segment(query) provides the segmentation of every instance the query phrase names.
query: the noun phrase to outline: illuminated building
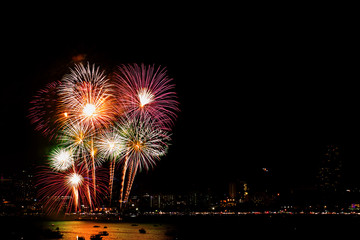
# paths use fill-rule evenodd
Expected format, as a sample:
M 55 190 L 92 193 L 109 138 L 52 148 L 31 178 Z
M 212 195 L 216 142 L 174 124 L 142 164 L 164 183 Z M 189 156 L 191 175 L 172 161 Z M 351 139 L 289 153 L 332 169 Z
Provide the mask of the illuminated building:
M 36 197 L 36 188 L 34 185 L 34 177 L 31 171 L 23 170 L 8 174 L 5 178 L 3 172 L 0 176 L 0 214 L 20 214 L 29 215 L 41 212 L 41 207 Z
M 354 211 L 359 211 L 360 209 L 360 204 L 358 203 L 352 203 L 349 208 L 349 210 Z
M 229 185 L 229 196 L 231 199 L 235 199 L 236 197 L 236 183 L 234 182 L 230 182 Z
M 242 181 L 241 180 L 240 185 L 239 189 L 240 187 L 238 194 L 240 204 L 241 203 L 246 202 L 248 199 L 249 190 L 248 185 L 246 182 Z
M 235 182 L 230 182 L 229 185 L 229 189 L 228 198 L 240 203 L 241 203 L 245 202 L 248 198 L 249 190 L 247 182 L 238 180 Z
M 326 192 L 330 193 L 339 192 L 341 177 L 341 172 L 342 166 L 340 150 L 337 145 L 328 145 L 325 153 L 323 156 L 320 167 L 318 175 L 318 187 L 321 192 Z
M 235 201 L 235 199 L 233 199 L 229 198 L 229 199 L 220 200 L 220 205 L 218 205 L 222 208 L 231 208 L 236 206 L 237 205 Z

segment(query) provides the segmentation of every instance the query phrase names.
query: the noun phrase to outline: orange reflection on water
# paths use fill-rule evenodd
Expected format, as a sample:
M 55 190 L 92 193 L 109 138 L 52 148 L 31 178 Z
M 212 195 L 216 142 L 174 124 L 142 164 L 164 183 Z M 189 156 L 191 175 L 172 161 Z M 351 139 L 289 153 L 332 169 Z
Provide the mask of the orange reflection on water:
M 63 234 L 63 240 L 75 240 L 79 237 L 83 237 L 87 240 L 90 240 L 90 236 L 98 233 L 104 231 L 108 232 L 110 234 L 107 236 L 103 236 L 102 240 L 133 240 L 137 239 L 148 240 L 171 240 L 175 237 L 168 233 L 171 233 L 175 231 L 174 226 L 167 224 L 139 223 L 120 222 L 116 223 L 104 222 L 82 221 L 53 221 L 45 224 L 44 228 L 45 227 L 49 228 L 54 231 L 58 228 L 61 234 Z M 141 233 L 138 231 L 142 228 L 145 229 L 146 233 Z

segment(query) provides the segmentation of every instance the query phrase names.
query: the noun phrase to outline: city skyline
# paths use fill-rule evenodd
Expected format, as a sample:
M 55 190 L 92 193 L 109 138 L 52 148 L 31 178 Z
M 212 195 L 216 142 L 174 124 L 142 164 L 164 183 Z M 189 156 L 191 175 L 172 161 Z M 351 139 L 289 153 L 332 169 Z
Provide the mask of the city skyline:
M 342 161 L 339 147 L 335 145 L 329 145 L 322 157 L 316 176 L 315 186 L 303 184 L 295 185 L 288 184 L 288 189 L 278 182 L 271 169 L 263 168 L 257 174 L 258 179 L 250 178 L 234 178 L 203 186 L 196 183 L 180 189 L 173 186 L 169 188 L 152 188 L 152 183 L 144 184 L 144 176 L 140 178 L 123 210 L 137 214 L 155 214 L 159 211 L 169 214 L 188 214 L 194 212 L 201 214 L 227 212 L 236 214 L 243 213 L 263 212 L 267 214 L 286 213 L 286 211 L 298 213 L 304 212 L 312 214 L 326 211 L 335 212 L 353 212 L 358 210 L 358 201 L 360 193 L 360 186 L 343 181 Z M 5 175 L 1 173 L 0 180 L 1 210 L 3 215 L 10 214 L 21 214 L 37 215 L 46 213 L 38 194 L 39 187 L 36 166 L 32 169 L 19 169 L 16 173 Z M 110 213 L 115 214 L 119 212 L 118 205 L 119 179 L 115 179 L 114 187 L 115 189 L 112 203 L 108 203 L 108 197 L 104 196 L 103 202 L 92 209 L 93 212 L 100 214 Z M 78 209 L 82 212 L 89 212 L 89 207 L 85 204 Z M 63 205 L 59 212 L 65 211 L 67 205 Z
M 288 178 L 286 183 L 284 183 L 283 174 L 277 168 L 249 168 L 235 175 L 229 175 L 223 178 L 215 178 L 196 181 L 192 179 L 180 182 L 168 178 L 165 184 L 161 178 L 166 170 L 161 168 L 158 170 L 154 170 L 147 173 L 140 173 L 135 182 L 132 192 L 135 195 L 148 193 L 159 194 L 181 194 L 195 192 L 205 193 L 210 191 L 219 196 L 232 196 L 231 187 L 236 190 L 235 186 L 242 182 L 246 183 L 252 192 L 287 193 L 300 190 L 319 192 L 325 192 L 342 193 L 356 189 L 360 189 L 360 183 L 353 181 L 353 177 L 349 177 L 349 169 L 343 168 L 343 160 L 342 149 L 337 145 L 328 145 L 310 171 L 313 174 L 300 177 L 296 182 Z M 7 181 L 8 180 L 15 181 L 18 176 L 31 176 L 31 182 L 33 186 L 38 185 L 39 173 L 43 172 L 43 167 L 35 164 L 11 171 L 0 171 L 1 180 Z M 119 191 L 119 187 L 121 175 L 117 174 L 115 177 L 115 192 Z M 23 181 L 23 177 L 19 177 L 19 181 Z M 336 152 L 336 158 L 333 156 Z M 292 174 L 291 172 L 286 174 Z

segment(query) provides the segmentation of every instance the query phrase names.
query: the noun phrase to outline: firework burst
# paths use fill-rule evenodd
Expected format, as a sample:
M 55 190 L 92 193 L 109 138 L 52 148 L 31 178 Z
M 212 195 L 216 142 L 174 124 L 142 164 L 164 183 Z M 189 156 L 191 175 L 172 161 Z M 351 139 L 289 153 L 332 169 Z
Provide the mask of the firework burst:
M 72 120 L 84 123 L 92 127 L 107 126 L 113 119 L 116 114 L 116 109 L 114 104 L 115 100 L 110 82 L 106 75 L 93 65 L 84 66 L 83 64 L 76 64 L 73 70 L 72 68 L 70 72 L 62 78 L 62 83 L 59 88 L 59 94 L 61 102 L 68 110 L 65 117 L 67 118 L 71 117 Z
M 116 161 L 118 160 L 122 153 L 124 149 L 124 142 L 120 135 L 117 133 L 115 128 L 111 127 L 100 133 L 97 138 L 95 142 L 95 146 L 98 151 L 98 156 L 103 160 L 109 159 L 109 192 L 110 194 L 109 199 L 111 205 L 113 188 L 113 184 L 115 168 Z
M 58 100 L 58 94 L 57 90 L 60 84 L 59 80 L 46 85 L 43 89 L 39 90 L 30 103 L 32 106 L 29 110 L 29 114 L 30 122 L 35 125 L 35 130 L 39 131 L 43 134 L 51 139 L 56 135 L 61 125 L 60 124 L 59 119 L 62 113 L 62 107 Z
M 95 199 L 94 196 L 91 181 L 87 176 L 87 170 L 84 164 L 75 168 L 71 168 L 67 171 L 63 172 L 56 172 L 52 171 L 47 168 L 44 168 L 39 171 L 37 185 L 40 189 L 38 193 L 40 202 L 42 202 L 47 213 L 58 213 L 63 210 L 67 212 L 75 211 L 76 212 L 80 210 L 80 205 L 84 205 L 90 207 L 94 207 L 101 204 L 101 197 L 107 194 L 107 188 L 105 182 L 107 179 L 99 168 L 98 176 L 102 176 L 102 181 L 99 181 L 97 190 L 99 198 Z
M 65 171 L 69 169 L 69 168 L 73 166 L 74 162 L 72 151 L 69 149 L 65 149 L 57 147 L 51 152 L 50 157 L 50 161 L 49 163 L 51 168 L 55 171 Z
M 95 146 L 98 150 L 98 154 L 101 158 L 106 159 L 117 159 L 123 152 L 125 147 L 124 140 L 121 135 L 119 135 L 114 127 L 110 127 L 104 131 L 100 132 L 97 136 L 95 143 Z
M 135 176 L 138 170 L 146 169 L 147 170 L 155 165 L 157 159 L 158 160 L 166 153 L 170 139 L 170 134 L 159 127 L 158 123 L 147 116 L 144 115 L 140 117 L 128 116 L 123 117 L 116 125 L 116 131 L 124 143 L 124 147 L 122 153 L 123 159 L 122 184 L 121 183 L 120 199 L 122 200 L 124 193 L 126 171 L 128 171 L 127 186 L 123 202 L 126 202 L 128 198 Z
M 95 134 L 95 132 L 87 125 L 81 122 L 77 122 L 69 121 L 63 128 L 58 136 L 58 138 L 60 145 L 72 150 L 75 156 L 80 158 L 91 154 L 91 142 Z
M 159 160 L 161 156 L 165 155 L 167 150 L 170 139 L 170 135 L 167 131 L 163 130 L 159 127 L 158 123 L 148 116 L 144 115 L 141 118 L 128 116 L 121 119 L 116 125 L 116 130 L 118 134 L 124 143 L 124 147 L 121 154 L 125 157 L 126 156 L 137 164 L 141 169 L 145 169 L 147 170 L 155 165 L 155 160 Z
M 172 78 L 169 78 L 165 68 L 158 67 L 133 64 L 134 65 L 122 65 L 117 69 L 120 70 L 116 73 L 117 87 L 119 93 L 118 98 L 120 104 L 126 113 L 131 116 L 137 116 L 145 114 L 150 115 L 152 119 L 156 119 L 163 128 L 168 129 L 172 126 L 178 110 L 178 103 L 176 99 L 176 94 L 173 90 L 175 85 L 172 82 Z

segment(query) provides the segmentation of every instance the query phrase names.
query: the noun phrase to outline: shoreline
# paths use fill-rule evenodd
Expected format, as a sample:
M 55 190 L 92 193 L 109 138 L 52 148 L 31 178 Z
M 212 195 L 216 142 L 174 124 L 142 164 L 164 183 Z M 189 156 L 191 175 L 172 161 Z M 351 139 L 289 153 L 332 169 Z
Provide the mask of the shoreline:
M 62 216 L 56 215 L 49 216 L 47 215 L 12 215 L 8 216 L 4 215 L 0 216 L 0 220 L 20 219 L 23 220 L 46 221 L 83 221 L 106 222 L 136 222 L 140 220 L 144 220 L 149 221 L 149 220 L 174 219 L 174 220 L 179 219 L 230 219 L 253 218 L 281 218 L 304 217 L 304 218 L 311 217 L 317 218 L 326 217 L 353 218 L 360 219 L 360 214 L 358 213 L 309 213 L 268 213 L 224 214 L 167 214 L 144 214 L 133 216 L 116 214 L 112 215 L 111 214 L 105 215 L 60 215 Z

